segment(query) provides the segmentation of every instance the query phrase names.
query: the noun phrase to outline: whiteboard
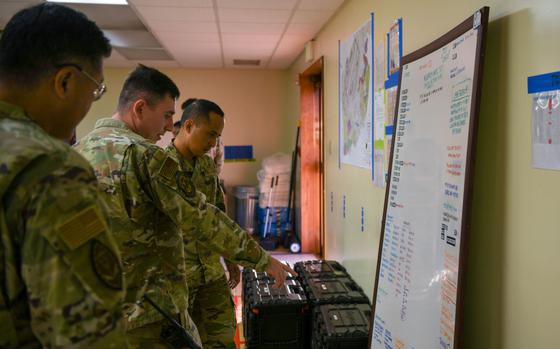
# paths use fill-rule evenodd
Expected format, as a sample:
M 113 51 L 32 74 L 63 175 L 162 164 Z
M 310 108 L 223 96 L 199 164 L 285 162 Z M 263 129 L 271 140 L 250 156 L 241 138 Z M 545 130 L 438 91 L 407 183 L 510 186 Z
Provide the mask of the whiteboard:
M 481 58 L 489 8 L 483 8 L 450 32 L 426 47 L 404 57 L 401 69 L 389 179 L 387 188 L 374 297 L 370 348 L 427 349 L 459 347 L 456 334 L 460 323 L 461 278 L 464 273 L 464 250 L 468 228 L 472 168 L 481 79 Z

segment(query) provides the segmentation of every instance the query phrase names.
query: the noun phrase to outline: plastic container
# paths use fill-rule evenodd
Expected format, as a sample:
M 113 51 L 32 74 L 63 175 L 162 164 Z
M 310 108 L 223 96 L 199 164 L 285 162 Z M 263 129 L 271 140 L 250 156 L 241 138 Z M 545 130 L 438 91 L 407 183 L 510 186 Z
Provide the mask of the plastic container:
M 288 216 L 288 212 L 287 207 L 270 207 L 270 214 L 268 223 L 269 225 L 267 235 L 270 235 L 278 237 L 283 237 L 285 233 L 287 222 Z M 257 207 L 258 225 L 258 231 L 261 237 L 264 235 L 265 227 L 267 208 Z
M 371 306 L 367 304 L 346 304 L 338 305 L 325 305 L 319 306 L 314 309 L 313 317 L 315 320 L 313 324 L 312 342 L 311 349 L 368 349 L 368 343 L 369 329 L 371 325 Z
M 256 209 L 258 205 L 258 188 L 251 186 L 236 186 L 234 190 L 235 200 L 235 220 L 241 227 L 250 233 L 254 233 L 256 225 Z
M 298 280 L 290 277 L 286 279 L 283 288 L 275 289 L 269 286 L 274 284 L 275 280 L 270 278 L 266 273 L 258 273 L 251 269 L 245 268 L 242 274 L 243 281 L 243 322 L 246 345 L 247 349 L 279 349 L 283 348 L 298 349 L 305 349 L 310 337 L 308 330 L 309 318 L 309 309 L 304 291 Z
M 302 278 L 301 282 L 305 289 L 307 297 L 312 305 L 333 304 L 360 303 L 369 304 L 369 300 L 363 291 L 363 290 L 354 280 L 349 277 L 340 277 L 327 279 L 319 278 Z
M 306 261 L 298 262 L 294 264 L 294 269 L 298 274 L 302 278 L 310 279 L 311 278 L 320 278 L 324 279 L 328 278 L 349 277 L 349 275 L 346 270 L 339 262 L 332 260 L 312 260 L 310 261 Z

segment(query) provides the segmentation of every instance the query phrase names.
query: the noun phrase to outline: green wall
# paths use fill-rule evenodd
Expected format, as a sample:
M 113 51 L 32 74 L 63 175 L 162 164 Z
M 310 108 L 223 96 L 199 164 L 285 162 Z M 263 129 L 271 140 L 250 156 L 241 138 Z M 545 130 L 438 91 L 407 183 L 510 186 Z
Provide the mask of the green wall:
M 467 278 L 465 324 L 466 349 L 500 349 L 559 348 L 557 335 L 560 300 L 557 296 L 560 282 L 560 172 L 536 169 L 531 167 L 531 99 L 527 92 L 527 76 L 560 70 L 560 0 L 491 0 L 487 1 L 459 0 L 348 0 L 315 38 L 315 57 L 325 56 L 324 90 L 325 182 L 326 257 L 341 260 L 368 293 L 372 295 L 385 190 L 373 186 L 370 171 L 344 165 L 338 169 L 338 41 L 345 38 L 359 27 L 375 12 L 375 44 L 383 38 L 393 20 L 403 17 L 403 39 L 405 55 L 425 45 L 446 32 L 482 6 L 490 6 L 490 21 L 488 33 L 474 185 L 473 214 Z M 298 88 L 290 81 L 287 86 L 290 112 L 297 119 L 299 104 Z M 290 80 L 305 70 L 307 64 L 302 55 L 291 67 Z M 358 222 L 361 207 L 365 207 L 365 232 L 361 232 Z M 347 197 L 347 218 L 342 219 L 342 195 Z M 330 213 L 329 200 L 331 191 L 334 197 L 334 212 Z

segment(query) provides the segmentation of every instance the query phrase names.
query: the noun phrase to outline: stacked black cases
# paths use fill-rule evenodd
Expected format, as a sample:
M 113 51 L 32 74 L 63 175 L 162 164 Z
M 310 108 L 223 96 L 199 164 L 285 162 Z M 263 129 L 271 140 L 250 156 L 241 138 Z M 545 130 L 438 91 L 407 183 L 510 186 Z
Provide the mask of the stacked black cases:
M 368 346 L 368 338 L 371 314 L 371 307 L 367 304 L 338 304 L 334 305 L 323 305 L 315 307 L 313 317 L 315 320 L 313 323 L 312 348 L 317 349 L 366 349 Z
M 349 277 L 342 277 L 329 279 L 317 278 L 303 279 L 304 286 L 311 305 L 336 304 L 359 303 L 369 304 L 369 300 L 359 285 L 354 280 Z
M 276 282 L 265 273 L 259 273 L 249 269 L 243 269 L 243 319 L 245 340 L 247 349 L 304 349 L 309 335 L 305 333 L 305 324 L 308 317 L 309 309 L 304 291 L 299 281 L 295 278 L 289 277 L 282 288 L 276 289 L 270 287 Z
M 316 328 L 321 320 L 323 324 L 329 323 L 322 318 L 321 308 L 327 306 L 350 305 L 354 308 L 357 303 L 360 307 L 370 309 L 369 300 L 361 288 L 350 276 L 342 265 L 335 261 L 309 261 L 296 263 L 294 267 L 300 278 L 302 284 L 306 292 L 312 311 L 311 321 L 308 325 L 307 330 L 309 333 L 313 333 L 313 338 L 320 338 L 332 336 L 334 332 L 328 332 L 329 328 L 323 325 L 321 332 Z M 367 330 L 363 338 L 359 338 L 362 332 L 356 332 L 350 329 L 345 330 L 336 333 L 339 342 L 344 342 L 342 339 L 346 334 L 352 338 L 348 343 L 362 343 L 365 339 L 366 345 L 355 348 L 367 348 L 367 339 L 368 335 Z M 324 348 L 321 346 L 325 339 L 311 341 L 311 338 L 308 342 L 312 349 Z M 370 321 L 366 318 L 366 324 Z
M 298 262 L 294 264 L 294 269 L 298 274 L 302 278 L 327 278 L 346 277 L 350 277 L 346 270 L 341 264 L 336 261 L 328 260 L 313 260 L 311 261 Z

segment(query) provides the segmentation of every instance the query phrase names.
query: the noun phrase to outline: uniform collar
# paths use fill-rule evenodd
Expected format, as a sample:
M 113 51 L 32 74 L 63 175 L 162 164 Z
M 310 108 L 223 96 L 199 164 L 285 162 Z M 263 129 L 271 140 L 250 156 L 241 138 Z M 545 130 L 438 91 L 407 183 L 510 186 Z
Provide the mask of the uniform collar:
M 151 142 L 139 134 L 130 129 L 128 125 L 123 121 L 111 118 L 104 118 L 98 120 L 95 125 L 94 129 L 107 128 L 120 130 L 120 133 L 126 135 L 128 138 L 137 140 L 138 141 L 143 141 L 151 143 Z
M 28 121 L 32 120 L 29 117 L 22 108 L 16 105 L 5 102 L 0 100 L 0 117 L 5 117 L 13 119 Z
M 111 118 L 104 118 L 98 120 L 95 125 L 95 128 L 109 127 L 112 128 L 118 128 L 127 130 L 132 131 L 123 121 Z
M 195 156 L 194 161 L 194 166 L 186 159 L 183 156 L 177 149 L 175 146 L 173 140 L 169 146 L 169 147 L 171 151 L 180 162 L 181 166 L 184 171 L 190 172 L 194 172 L 194 171 L 196 167 L 199 162 Z

